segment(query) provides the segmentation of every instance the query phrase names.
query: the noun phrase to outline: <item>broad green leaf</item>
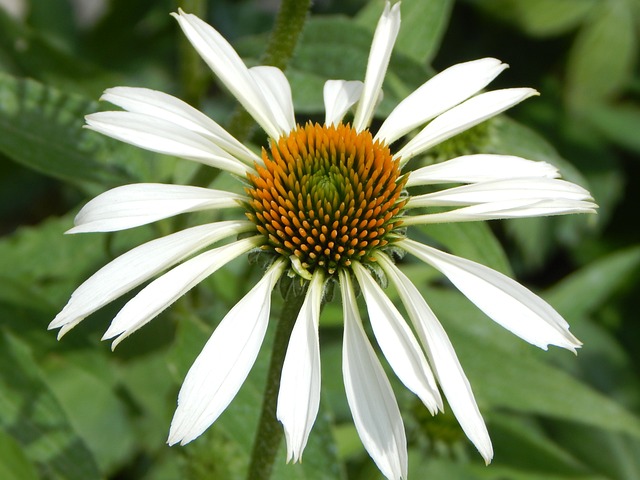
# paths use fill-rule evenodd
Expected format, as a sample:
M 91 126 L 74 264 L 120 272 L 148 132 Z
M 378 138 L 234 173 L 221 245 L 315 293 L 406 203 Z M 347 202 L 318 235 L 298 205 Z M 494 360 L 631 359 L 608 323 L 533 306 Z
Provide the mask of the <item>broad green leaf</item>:
M 132 458 L 135 451 L 136 440 L 125 402 L 117 396 L 116 384 L 113 378 L 104 347 L 96 347 L 91 350 L 73 352 L 67 351 L 62 355 L 47 359 L 44 369 L 47 385 L 51 388 L 70 422 L 86 442 L 101 470 L 105 472 L 113 472 Z
M 94 65 L 73 56 L 51 40 L 51 36 L 38 29 L 31 29 L 26 25 L 12 18 L 0 7 L 0 49 L 3 53 L 4 61 L 9 72 L 15 75 L 33 78 L 72 91 L 78 91 L 97 97 L 104 88 L 115 84 L 118 77 Z M 58 15 L 65 12 L 63 5 L 56 4 L 56 8 L 51 9 L 59 16 L 56 23 L 51 17 L 47 18 L 50 28 L 55 29 L 57 25 L 60 29 L 57 33 L 62 34 L 68 34 L 69 30 L 68 24 L 65 28 L 60 23 L 60 19 L 71 20 L 69 15 Z M 48 4 L 48 2 L 33 2 L 39 4 L 33 10 L 36 15 L 44 14 L 44 8 L 40 8 L 40 4 Z
M 578 26 L 589 14 L 599 0 L 472 0 L 475 4 L 503 20 L 516 25 L 530 35 L 540 37 L 548 37 L 565 33 Z
M 0 364 L 12 367 L 0 369 L 0 426 L 22 446 L 29 460 L 35 464 L 42 479 L 53 480 L 78 480 L 97 479 L 101 477 L 96 461 L 84 441 L 76 432 L 57 400 L 42 379 L 43 373 L 35 362 L 28 347 L 4 329 L 0 335 Z M 96 410 L 95 415 L 101 415 Z
M 488 416 L 492 441 L 496 454 L 496 459 L 492 466 L 508 466 L 523 472 L 527 471 L 541 475 L 554 475 L 572 477 L 584 474 L 587 470 L 584 465 L 556 443 L 543 431 L 535 420 L 521 416 L 505 413 L 496 413 Z
M 468 310 L 457 293 L 440 290 L 430 294 L 426 297 L 440 318 L 446 321 L 445 327 L 452 338 L 452 342 L 469 377 L 472 386 L 481 404 L 507 408 L 517 411 L 573 421 L 608 430 L 628 433 L 640 438 L 640 420 L 615 402 L 587 386 L 559 369 L 544 363 L 540 360 L 544 354 L 522 346 L 516 350 L 514 343 L 525 344 L 519 339 L 508 340 L 494 333 L 496 326 L 477 309 L 475 314 Z M 460 306 L 465 307 L 463 315 Z M 580 360 L 579 354 L 575 361 Z
M 617 251 L 586 265 L 586 266 L 565 278 L 544 293 L 544 297 L 563 315 L 572 319 L 579 319 L 588 315 L 601 306 L 618 291 L 627 284 L 632 275 L 640 273 L 640 247 L 636 246 L 631 248 Z
M 38 480 L 37 470 L 27 457 L 22 447 L 9 435 L 0 429 L 0 478 L 6 479 L 27 480 Z
M 630 104 L 624 104 L 617 106 L 611 106 L 605 105 L 592 108 L 588 117 L 588 121 L 593 125 L 610 141 L 636 152 L 640 152 L 640 137 L 638 134 L 638 129 L 640 125 L 640 108 Z M 629 158 L 638 159 L 638 156 L 631 156 Z
M 578 25 L 588 16 L 590 12 L 597 3 L 597 0 L 538 0 L 534 1 L 526 0 L 515 0 L 515 8 L 518 13 L 518 17 L 519 23 L 526 32 L 532 35 L 543 37 L 562 34 L 572 29 Z
M 98 110 L 98 104 L 79 95 L 66 93 L 31 80 L 21 79 L 0 73 L 0 151 L 15 161 L 40 172 L 80 186 L 92 192 L 103 190 L 107 187 L 147 180 L 159 182 L 168 176 L 172 160 L 112 140 L 82 128 L 84 115 Z
M 438 51 L 443 35 L 447 27 L 453 4 L 452 0 L 403 0 L 401 6 L 401 28 L 394 49 L 400 53 L 423 65 L 428 64 Z M 357 23 L 373 31 L 384 7 L 384 1 L 380 0 L 370 1 L 366 7 L 361 10 L 356 18 Z
M 633 16 L 626 1 L 607 1 L 602 3 L 593 12 L 588 23 L 581 29 L 569 54 L 565 95 L 569 106 L 577 110 L 602 103 L 616 94 L 626 85 L 636 61 L 637 49 Z
M 640 478 L 640 441 L 636 438 L 632 438 L 627 435 L 610 431 L 604 432 L 582 425 L 567 424 L 562 422 L 549 425 L 550 432 L 565 449 L 570 451 L 594 472 L 598 473 L 607 479 L 623 480 Z M 594 412 L 595 416 L 600 412 Z

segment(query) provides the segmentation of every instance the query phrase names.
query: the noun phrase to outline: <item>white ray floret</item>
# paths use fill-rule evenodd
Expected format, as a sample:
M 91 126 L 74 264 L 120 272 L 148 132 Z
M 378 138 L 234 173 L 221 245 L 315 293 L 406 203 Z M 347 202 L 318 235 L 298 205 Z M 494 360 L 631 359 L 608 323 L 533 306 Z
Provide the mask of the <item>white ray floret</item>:
M 103 336 L 103 340 L 117 337 L 112 344 L 112 350 L 123 340 L 150 321 L 199 283 L 232 260 L 265 242 L 263 236 L 252 236 L 208 251 L 194 257 L 169 271 L 152 282 L 143 289 L 120 310 Z
M 257 66 L 249 69 L 249 72 L 261 90 L 268 107 L 271 111 L 275 121 L 283 133 L 287 133 L 293 129 L 296 125 L 291 90 L 289 83 L 283 72 L 278 68 L 271 66 Z
M 356 131 L 361 131 L 368 127 L 373 117 L 374 111 L 381 94 L 383 82 L 395 41 L 397 37 L 400 25 L 400 2 L 392 6 L 387 2 L 376 28 L 369 55 L 362 94 L 354 116 L 353 125 Z
M 123 87 L 114 87 L 106 90 L 101 98 L 130 112 L 142 114 L 152 117 L 161 118 L 178 126 L 185 128 L 208 138 L 221 148 L 252 167 L 255 162 L 260 162 L 261 158 L 237 140 L 211 118 L 177 98 L 162 92 L 145 88 Z
M 454 414 L 468 438 L 475 446 L 488 464 L 493 456 L 493 450 L 487 429 L 476 402 L 469 382 L 461 366 L 454 349 L 444 329 L 420 293 L 414 285 L 393 263 L 385 254 L 379 253 L 376 257 L 388 278 L 395 286 L 423 345 L 438 379 L 440 385 Z
M 493 91 L 477 95 L 445 112 L 436 118 L 396 153 L 395 157 L 401 159 L 401 166 L 413 157 L 446 140 L 516 105 L 529 97 L 539 94 L 536 90 L 529 88 L 513 88 Z
M 390 144 L 415 128 L 424 124 L 480 91 L 509 66 L 494 58 L 484 58 L 455 65 L 437 74 L 408 96 L 392 111 L 383 123 L 374 138 Z
M 380 363 L 363 330 L 356 299 L 349 276 L 344 270 L 340 270 L 340 285 L 342 294 L 344 330 L 343 349 L 343 372 L 346 395 L 356 428 L 365 448 L 380 470 L 389 480 L 407 479 L 407 451 L 405 431 L 399 409 L 389 382 Z
M 75 290 L 66 306 L 49 325 L 49 329 L 60 328 L 58 339 L 86 317 L 122 295 L 187 257 L 213 243 L 229 236 L 252 230 L 255 226 L 251 222 L 243 220 L 234 220 L 194 227 L 145 243 L 125 253 L 101 268 Z
M 278 420 L 282 423 L 285 433 L 287 449 L 287 461 L 299 462 L 318 412 L 320 399 L 321 378 L 320 365 L 320 350 L 318 334 L 320 309 L 324 285 L 324 275 L 317 269 L 309 285 L 307 293 L 291 334 L 282 370 L 276 413 Z
M 325 110 L 325 125 L 336 125 L 340 123 L 347 112 L 360 98 L 363 88 L 363 83 L 359 81 L 329 80 L 324 83 L 323 95 Z
M 421 349 L 413 334 L 401 315 L 380 287 L 371 277 L 364 267 L 359 262 L 353 262 L 353 269 L 364 296 L 369 315 L 369 319 L 380 348 L 398 377 L 406 387 L 417 395 L 433 415 L 442 409 L 442 401 L 434 377 Z
M 152 151 L 164 154 L 172 155 L 198 162 L 221 169 L 242 177 L 254 170 L 222 149 L 210 140 L 199 134 L 161 119 L 142 114 L 123 111 L 112 111 L 89 114 L 85 118 L 87 123 L 86 127 L 121 141 Z
M 429 214 L 408 216 L 403 219 L 403 225 L 408 226 L 421 224 L 476 221 L 515 218 L 526 218 L 542 216 L 562 215 L 576 213 L 595 213 L 597 205 L 590 201 L 586 201 L 546 199 L 516 199 L 506 201 L 485 203 L 461 208 L 446 212 Z
M 539 177 L 554 178 L 559 177 L 558 169 L 554 166 L 545 162 L 528 160 L 517 156 L 488 154 L 474 154 L 457 157 L 453 159 L 420 168 L 410 172 L 406 187 L 447 183 L 476 183 L 503 179 L 522 178 L 526 177 L 533 178 Z
M 169 446 L 178 443 L 183 445 L 195 439 L 214 422 L 234 398 L 255 362 L 266 331 L 270 312 L 272 289 L 286 267 L 284 261 L 278 261 L 267 271 L 263 277 L 229 312 L 217 327 L 190 369 L 183 383 L 178 398 L 178 405 L 172 421 L 168 441 Z
M 194 15 L 179 10 L 179 14 L 173 14 L 178 21 L 183 31 L 194 47 L 216 75 L 270 137 L 276 139 L 291 130 L 296 124 L 283 128 L 275 117 L 261 88 L 250 73 L 249 70 L 230 44 L 212 27 Z M 287 106 L 282 105 L 277 109 L 281 112 L 286 111 Z
M 94 198 L 83 207 L 74 219 L 75 226 L 66 233 L 104 232 L 121 230 L 140 226 L 183 213 L 211 209 L 231 208 L 240 206 L 242 201 L 247 197 L 229 192 L 197 187 L 166 184 L 131 184 L 112 189 Z
M 573 183 L 557 179 L 540 177 L 538 178 L 516 178 L 502 179 L 476 183 L 448 189 L 432 193 L 412 196 L 407 204 L 407 208 L 439 206 L 462 206 L 486 203 L 495 203 L 513 201 L 529 200 L 533 201 L 546 200 L 574 202 L 591 201 L 592 199 L 588 191 Z
M 493 320 L 524 340 L 545 350 L 552 344 L 575 352 L 582 345 L 569 331 L 569 325 L 550 305 L 518 283 L 503 274 L 475 262 L 442 252 L 433 248 L 408 239 L 403 239 L 397 243 L 402 248 L 442 272 L 464 295 Z

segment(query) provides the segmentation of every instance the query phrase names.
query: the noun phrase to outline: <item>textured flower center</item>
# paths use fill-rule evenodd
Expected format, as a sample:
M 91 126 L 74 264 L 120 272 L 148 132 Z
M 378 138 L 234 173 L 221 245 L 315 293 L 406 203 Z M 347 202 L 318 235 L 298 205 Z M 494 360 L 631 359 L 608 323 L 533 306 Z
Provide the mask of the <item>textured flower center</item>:
M 389 244 L 389 232 L 401 223 L 397 216 L 405 202 L 400 195 L 406 179 L 400 176 L 399 161 L 393 159 L 388 146 L 374 141 L 369 131 L 357 132 L 348 125 L 326 126 L 308 123 L 303 127 L 298 127 L 271 145 L 271 155 L 263 149 L 264 167 L 256 165 L 257 175 L 248 174 L 251 187 L 246 189 L 250 199 L 248 217 L 268 239 L 267 247 L 292 259 L 293 265 L 312 273 L 315 268 L 322 267 L 331 275 L 340 267 L 348 267 L 353 260 L 368 261 L 372 250 Z

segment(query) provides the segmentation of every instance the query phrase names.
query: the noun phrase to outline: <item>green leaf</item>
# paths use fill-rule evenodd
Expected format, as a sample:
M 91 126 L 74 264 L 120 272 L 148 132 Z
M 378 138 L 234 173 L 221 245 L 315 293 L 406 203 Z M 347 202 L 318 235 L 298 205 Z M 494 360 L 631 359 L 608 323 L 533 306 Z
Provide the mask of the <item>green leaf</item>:
M 473 389 L 481 404 L 572 421 L 608 430 L 628 433 L 640 438 L 640 420 L 618 404 L 557 368 L 544 363 L 538 358 L 544 355 L 516 339 L 509 341 L 504 336 L 495 334 L 496 326 L 476 308 L 474 313 L 468 309 L 468 301 L 461 302 L 460 294 L 440 290 L 426 297 L 440 318 L 447 321 L 445 327 L 460 358 L 462 365 L 469 377 Z M 581 361 L 579 355 L 575 361 Z
M 626 286 L 632 274 L 637 274 L 640 267 L 640 245 L 617 251 L 593 262 L 565 278 L 544 293 L 545 299 L 550 303 L 563 315 L 569 318 L 578 320 L 587 316 L 602 305 L 612 296 L 622 288 Z
M 559 35 L 565 33 L 578 26 L 586 18 L 596 4 L 598 0 L 474 0 L 475 4 L 506 21 L 516 25 L 530 35 L 538 37 L 546 37 Z
M 97 479 L 101 476 L 93 456 L 82 439 L 77 434 L 56 399 L 42 379 L 42 373 L 32 357 L 28 347 L 19 340 L 3 330 L 0 336 L 0 364 L 12 367 L 0 369 L 0 424 L 4 430 L 14 437 L 24 449 L 28 458 L 37 466 L 41 478 L 55 480 L 78 480 Z
M 540 475 L 554 475 L 572 477 L 578 477 L 587 471 L 584 465 L 551 439 L 533 419 L 508 413 L 497 413 L 488 416 L 494 452 L 499 452 L 493 466 L 509 466 L 522 472 L 526 471 Z
M 617 94 L 627 83 L 636 60 L 637 49 L 633 16 L 627 2 L 617 1 L 607 1 L 601 3 L 591 16 L 591 21 L 581 29 L 569 54 L 565 95 L 569 106 L 577 110 L 582 110 L 586 107 L 600 104 Z
M 4 10 L 0 8 L 0 48 L 9 71 L 15 75 L 33 78 L 72 91 L 81 92 L 97 97 L 103 89 L 116 83 L 118 77 L 94 65 L 73 56 L 51 40 L 51 32 L 44 32 L 39 28 L 31 29 L 26 25 L 11 18 Z M 39 17 L 39 21 L 48 21 L 49 29 L 60 29 L 54 34 L 59 38 L 70 34 L 69 22 L 71 18 L 65 11 L 64 5 L 58 3 L 49 10 L 59 17 L 54 20 L 43 11 L 48 7 L 41 8 L 41 4 L 48 6 L 48 2 L 33 2 L 39 4 L 33 8 L 33 13 Z M 60 20 L 66 21 L 68 25 L 62 25 Z
M 563 447 L 579 459 L 593 471 L 598 473 L 608 479 L 624 480 L 640 478 L 640 441 L 623 434 L 612 432 L 604 432 L 581 425 L 559 423 L 548 426 L 551 433 Z
M 136 441 L 125 403 L 117 395 L 116 386 L 108 359 L 104 347 L 92 346 L 90 350 L 72 352 L 68 351 L 62 356 L 50 357 L 43 367 L 47 384 L 55 394 L 68 419 L 85 441 L 92 453 L 102 472 L 114 472 L 129 460 L 135 452 Z
M 103 190 L 105 186 L 113 186 L 147 179 L 160 181 L 169 174 L 172 161 L 168 158 L 154 160 L 155 155 L 110 139 L 82 128 L 84 115 L 98 110 L 98 104 L 76 94 L 69 94 L 28 79 L 20 79 L 0 73 L 0 151 L 15 161 L 40 172 L 80 186 L 89 191 Z
M 592 108 L 589 112 L 588 121 L 596 128 L 609 140 L 621 146 L 640 153 L 640 137 L 638 134 L 638 129 L 640 125 L 640 110 L 637 106 L 624 104 L 613 106 L 603 105 Z M 629 157 L 637 160 L 638 156 L 631 156 Z
M 22 447 L 8 434 L 0 429 L 0 478 L 6 479 L 27 480 L 38 480 L 37 470 L 27 457 Z
M 403 0 L 401 6 L 401 16 L 402 22 L 394 50 L 423 65 L 428 64 L 433 58 L 437 52 L 448 24 L 453 4 L 452 0 Z M 367 6 L 361 10 L 356 18 L 356 22 L 373 32 L 384 7 L 384 0 L 370 1 Z

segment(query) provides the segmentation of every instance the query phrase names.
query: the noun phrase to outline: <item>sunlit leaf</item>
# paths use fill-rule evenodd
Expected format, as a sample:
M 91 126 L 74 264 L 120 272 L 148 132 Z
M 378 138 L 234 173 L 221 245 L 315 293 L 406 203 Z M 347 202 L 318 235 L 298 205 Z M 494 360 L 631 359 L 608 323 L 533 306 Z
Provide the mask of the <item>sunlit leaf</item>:
M 76 94 L 69 94 L 28 79 L 21 79 L 0 73 L 0 151 L 12 159 L 32 169 L 94 191 L 99 184 L 101 188 L 148 179 L 160 181 L 167 175 L 171 160 L 111 140 L 82 128 L 84 115 L 98 110 L 98 104 Z
M 588 106 L 601 103 L 619 92 L 629 80 L 636 59 L 637 49 L 633 16 L 627 2 L 608 1 L 600 3 L 599 8 L 595 9 L 588 23 L 581 29 L 569 54 L 566 87 L 566 98 L 570 106 L 576 109 L 583 109 Z
M 15 438 L 25 451 L 26 455 L 36 466 L 41 478 L 54 480 L 84 480 L 101 477 L 95 460 L 84 441 L 76 432 L 57 400 L 42 379 L 42 373 L 25 344 L 5 331 L 0 336 L 0 364 L 12 367 L 0 369 L 0 424 L 5 431 Z

